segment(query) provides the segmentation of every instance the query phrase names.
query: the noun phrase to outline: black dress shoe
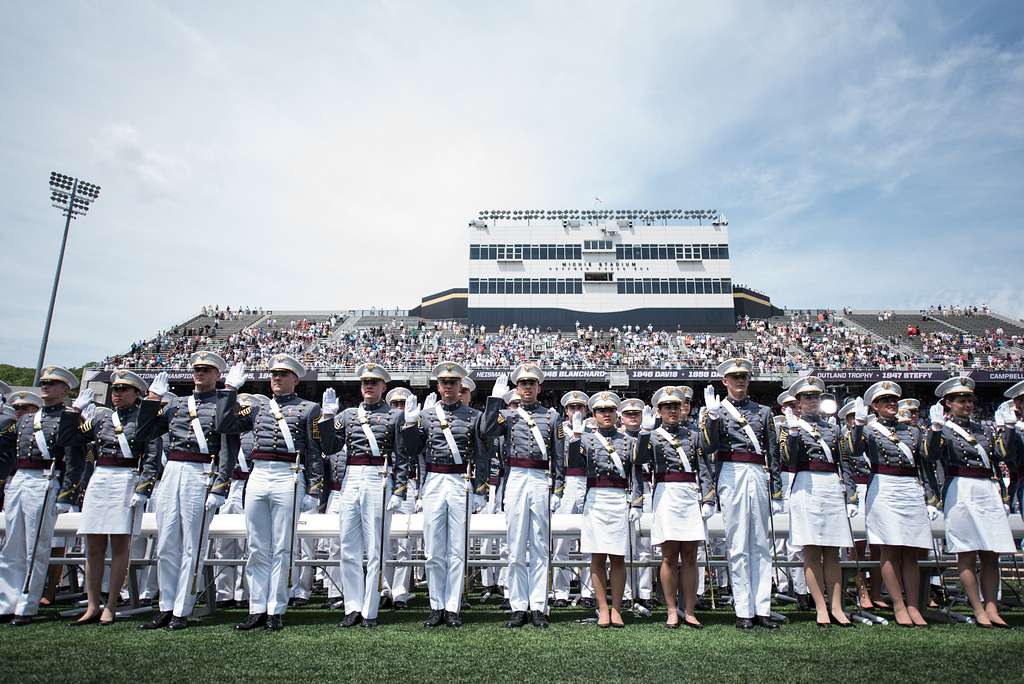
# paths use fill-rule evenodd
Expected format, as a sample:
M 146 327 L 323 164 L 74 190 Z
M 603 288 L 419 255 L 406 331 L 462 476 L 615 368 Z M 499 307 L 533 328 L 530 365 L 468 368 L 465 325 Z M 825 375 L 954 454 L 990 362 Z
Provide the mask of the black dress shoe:
M 748 618 L 738 617 L 735 623 L 735 628 L 743 630 L 750 630 L 754 628 L 754 623 L 752 619 Z
M 378 622 L 377 619 L 363 619 L 361 622 L 361 626 L 365 628 L 374 628 L 378 626 Z
M 12 613 L 10 614 L 4 614 L 0 615 L 0 623 L 5 623 L 9 622 L 14 618 L 14 614 Z
M 228 609 L 236 607 L 236 601 L 232 599 L 228 600 L 216 601 L 216 609 Z
M 402 600 L 395 600 L 392 606 L 393 610 L 404 610 L 408 608 L 407 602 Z
M 832 627 L 831 622 L 817 622 L 816 620 L 816 624 L 818 628 L 822 628 L 822 629 Z
M 704 625 L 701 623 L 694 623 L 687 621 L 689 620 L 682 619 L 680 624 L 692 629 L 700 630 L 704 628 Z
M 830 613 L 830 619 L 833 620 L 835 625 L 840 628 L 851 628 L 855 626 L 852 622 L 846 621 L 848 622 L 842 622 L 838 620 L 834 613 Z
M 267 621 L 267 613 L 262 613 L 260 614 L 251 614 L 242 622 L 235 625 L 235 629 L 239 631 L 247 631 L 261 627 L 265 625 Z
M 158 629 L 167 627 L 170 623 L 173 617 L 172 611 L 164 611 L 159 613 L 149 621 L 139 625 L 139 629 L 148 630 Z
M 96 613 L 91 617 L 84 620 L 78 620 L 68 623 L 68 627 L 76 627 L 89 625 L 98 624 L 100 620 L 100 613 Z
M 580 598 L 577 603 L 577 607 L 590 608 L 596 608 L 596 601 L 591 597 L 586 597 L 584 598 Z
M 304 598 L 296 597 L 292 597 L 287 604 L 291 607 L 305 607 L 309 603 L 308 599 Z
M 264 629 L 271 631 L 279 631 L 283 629 L 283 620 L 281 615 L 268 615 Z
M 520 628 L 527 624 L 528 618 L 528 614 L 524 611 L 514 611 L 505 625 L 506 628 Z
M 454 613 L 446 611 L 444 613 L 444 619 L 445 625 L 451 628 L 457 628 L 462 626 L 462 622 L 460 618 L 458 613 Z
M 653 605 L 651 599 L 645 599 L 641 598 L 636 601 L 636 604 L 648 611 L 653 611 Z
M 569 606 L 569 602 L 564 599 L 556 599 L 552 604 L 554 608 L 566 608 Z
M 531 622 L 534 627 L 539 628 L 549 628 L 549 620 L 546 614 L 542 611 L 538 610 L 533 610 L 531 616 Z
M 171 620 L 167 627 L 168 631 L 175 631 L 187 629 L 189 625 L 188 624 L 187 618 L 174 616 Z
M 431 628 L 441 626 L 445 621 L 445 613 L 441 610 L 431 610 L 427 620 L 423 623 L 425 627 Z
M 347 628 L 359 625 L 362 620 L 362 615 L 358 612 L 352 612 L 347 614 L 343 620 L 337 625 L 340 628 Z
M 506 598 L 507 599 L 504 599 L 501 605 L 501 609 L 506 612 L 511 612 L 510 600 Z
M 12 626 L 24 626 L 32 624 L 32 616 L 23 616 L 17 615 L 8 623 Z
M 390 609 L 393 605 L 393 601 L 391 595 L 387 594 L 381 598 L 379 606 L 382 609 Z
M 763 616 L 756 616 L 755 621 L 756 625 L 760 627 L 765 629 L 774 630 L 779 629 L 779 624 L 773 621 L 769 617 Z
M 680 627 L 680 623 L 678 621 L 674 623 L 665 622 L 663 626 L 667 629 L 677 629 Z
M 1010 625 L 1005 623 L 993 623 L 995 622 L 991 623 L 994 628 L 1011 630 L 1014 628 Z
M 799 610 L 804 611 L 810 610 L 812 608 L 813 602 L 809 594 L 797 594 L 797 605 Z

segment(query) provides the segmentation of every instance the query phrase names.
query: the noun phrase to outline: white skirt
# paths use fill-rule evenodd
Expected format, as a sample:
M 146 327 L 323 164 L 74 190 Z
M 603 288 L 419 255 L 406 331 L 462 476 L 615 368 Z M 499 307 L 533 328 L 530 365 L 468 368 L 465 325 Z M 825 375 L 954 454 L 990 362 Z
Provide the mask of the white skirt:
M 656 484 L 653 499 L 653 523 L 651 533 L 651 544 L 658 545 L 666 541 L 705 541 L 703 520 L 701 516 L 700 497 L 696 484 L 688 482 L 661 482 Z
M 790 545 L 798 550 L 807 545 L 847 548 L 854 546 L 847 517 L 843 484 L 834 473 L 802 471 L 796 474 L 790 496 Z
M 139 477 L 133 468 L 113 466 L 97 466 L 90 479 L 84 498 L 78 531 L 80 535 L 91 534 L 115 535 L 137 533 L 141 525 L 142 511 L 137 511 L 134 517 L 134 531 L 130 530 L 132 517 L 129 505 Z
M 629 525 L 627 495 L 623 489 L 596 487 L 588 490 L 585 501 L 580 527 L 581 540 L 580 545 L 580 552 L 586 554 L 606 554 L 625 556 L 627 552 L 627 541 Z
M 931 523 L 928 519 L 923 487 L 914 477 L 876 474 L 869 485 L 866 498 L 866 522 L 868 542 L 873 545 L 901 546 L 932 549 Z
M 950 553 L 985 551 L 1000 553 L 1013 553 L 1016 549 L 997 484 L 990 479 L 958 477 L 951 478 L 945 497 L 944 517 L 947 547 Z

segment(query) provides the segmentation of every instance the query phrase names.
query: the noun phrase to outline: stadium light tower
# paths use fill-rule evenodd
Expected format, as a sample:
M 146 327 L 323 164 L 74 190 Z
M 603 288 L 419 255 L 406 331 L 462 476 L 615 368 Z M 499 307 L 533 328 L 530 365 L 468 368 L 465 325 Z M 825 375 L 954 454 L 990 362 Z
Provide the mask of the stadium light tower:
M 55 172 L 51 172 L 49 181 L 52 205 L 61 210 L 66 219 L 45 325 L 32 386 L 38 385 L 46 351 L 53 312 L 71 220 L 86 213 L 91 203 L 98 198 L 100 187 L 82 180 Z

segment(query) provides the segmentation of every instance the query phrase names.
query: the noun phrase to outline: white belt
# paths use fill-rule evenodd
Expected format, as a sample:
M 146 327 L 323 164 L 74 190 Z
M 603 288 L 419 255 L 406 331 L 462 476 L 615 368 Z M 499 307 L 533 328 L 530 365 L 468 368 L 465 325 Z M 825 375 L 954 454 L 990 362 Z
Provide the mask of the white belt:
M 114 427 L 116 437 L 121 451 L 124 458 L 129 459 L 133 458 L 133 456 L 127 439 L 124 434 L 124 430 L 120 419 L 116 409 L 111 414 L 111 421 Z
M 194 395 L 189 395 L 187 402 L 188 411 L 191 419 L 190 423 L 199 449 L 202 454 L 210 454 L 208 444 L 200 422 L 198 418 L 196 402 Z
M 278 427 L 282 434 L 287 449 L 290 454 L 296 453 L 296 450 L 290 428 L 280 408 L 275 399 L 271 399 L 269 404 L 272 415 L 276 419 Z
M 435 412 L 439 421 L 442 431 L 450 450 L 453 459 L 456 465 L 460 465 L 463 463 L 461 455 L 456 442 L 452 433 L 441 404 L 437 403 L 435 406 Z

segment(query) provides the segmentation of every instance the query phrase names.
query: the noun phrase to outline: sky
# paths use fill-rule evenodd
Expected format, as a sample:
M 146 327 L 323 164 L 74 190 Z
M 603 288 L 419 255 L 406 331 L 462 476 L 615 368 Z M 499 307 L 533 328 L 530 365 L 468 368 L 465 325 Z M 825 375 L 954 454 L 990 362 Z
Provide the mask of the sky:
M 104 358 L 194 315 L 205 304 L 261 306 L 277 310 L 412 307 L 426 294 L 466 284 L 467 223 L 482 208 L 591 208 L 599 196 L 605 208 L 715 208 L 729 216 L 733 280 L 767 292 L 776 304 L 797 308 L 920 308 L 935 304 L 979 304 L 1022 317 L 1024 302 L 1016 282 L 1024 250 L 1024 13 L 1017 2 L 557 2 L 146 2 L 13 2 L 6 3 L 0 35 L 0 230 L 6 296 L 0 299 L 0 363 L 35 365 L 64 221 L 49 202 L 48 177 L 55 170 L 101 185 L 101 196 L 71 230 L 46 361 L 71 366 Z

